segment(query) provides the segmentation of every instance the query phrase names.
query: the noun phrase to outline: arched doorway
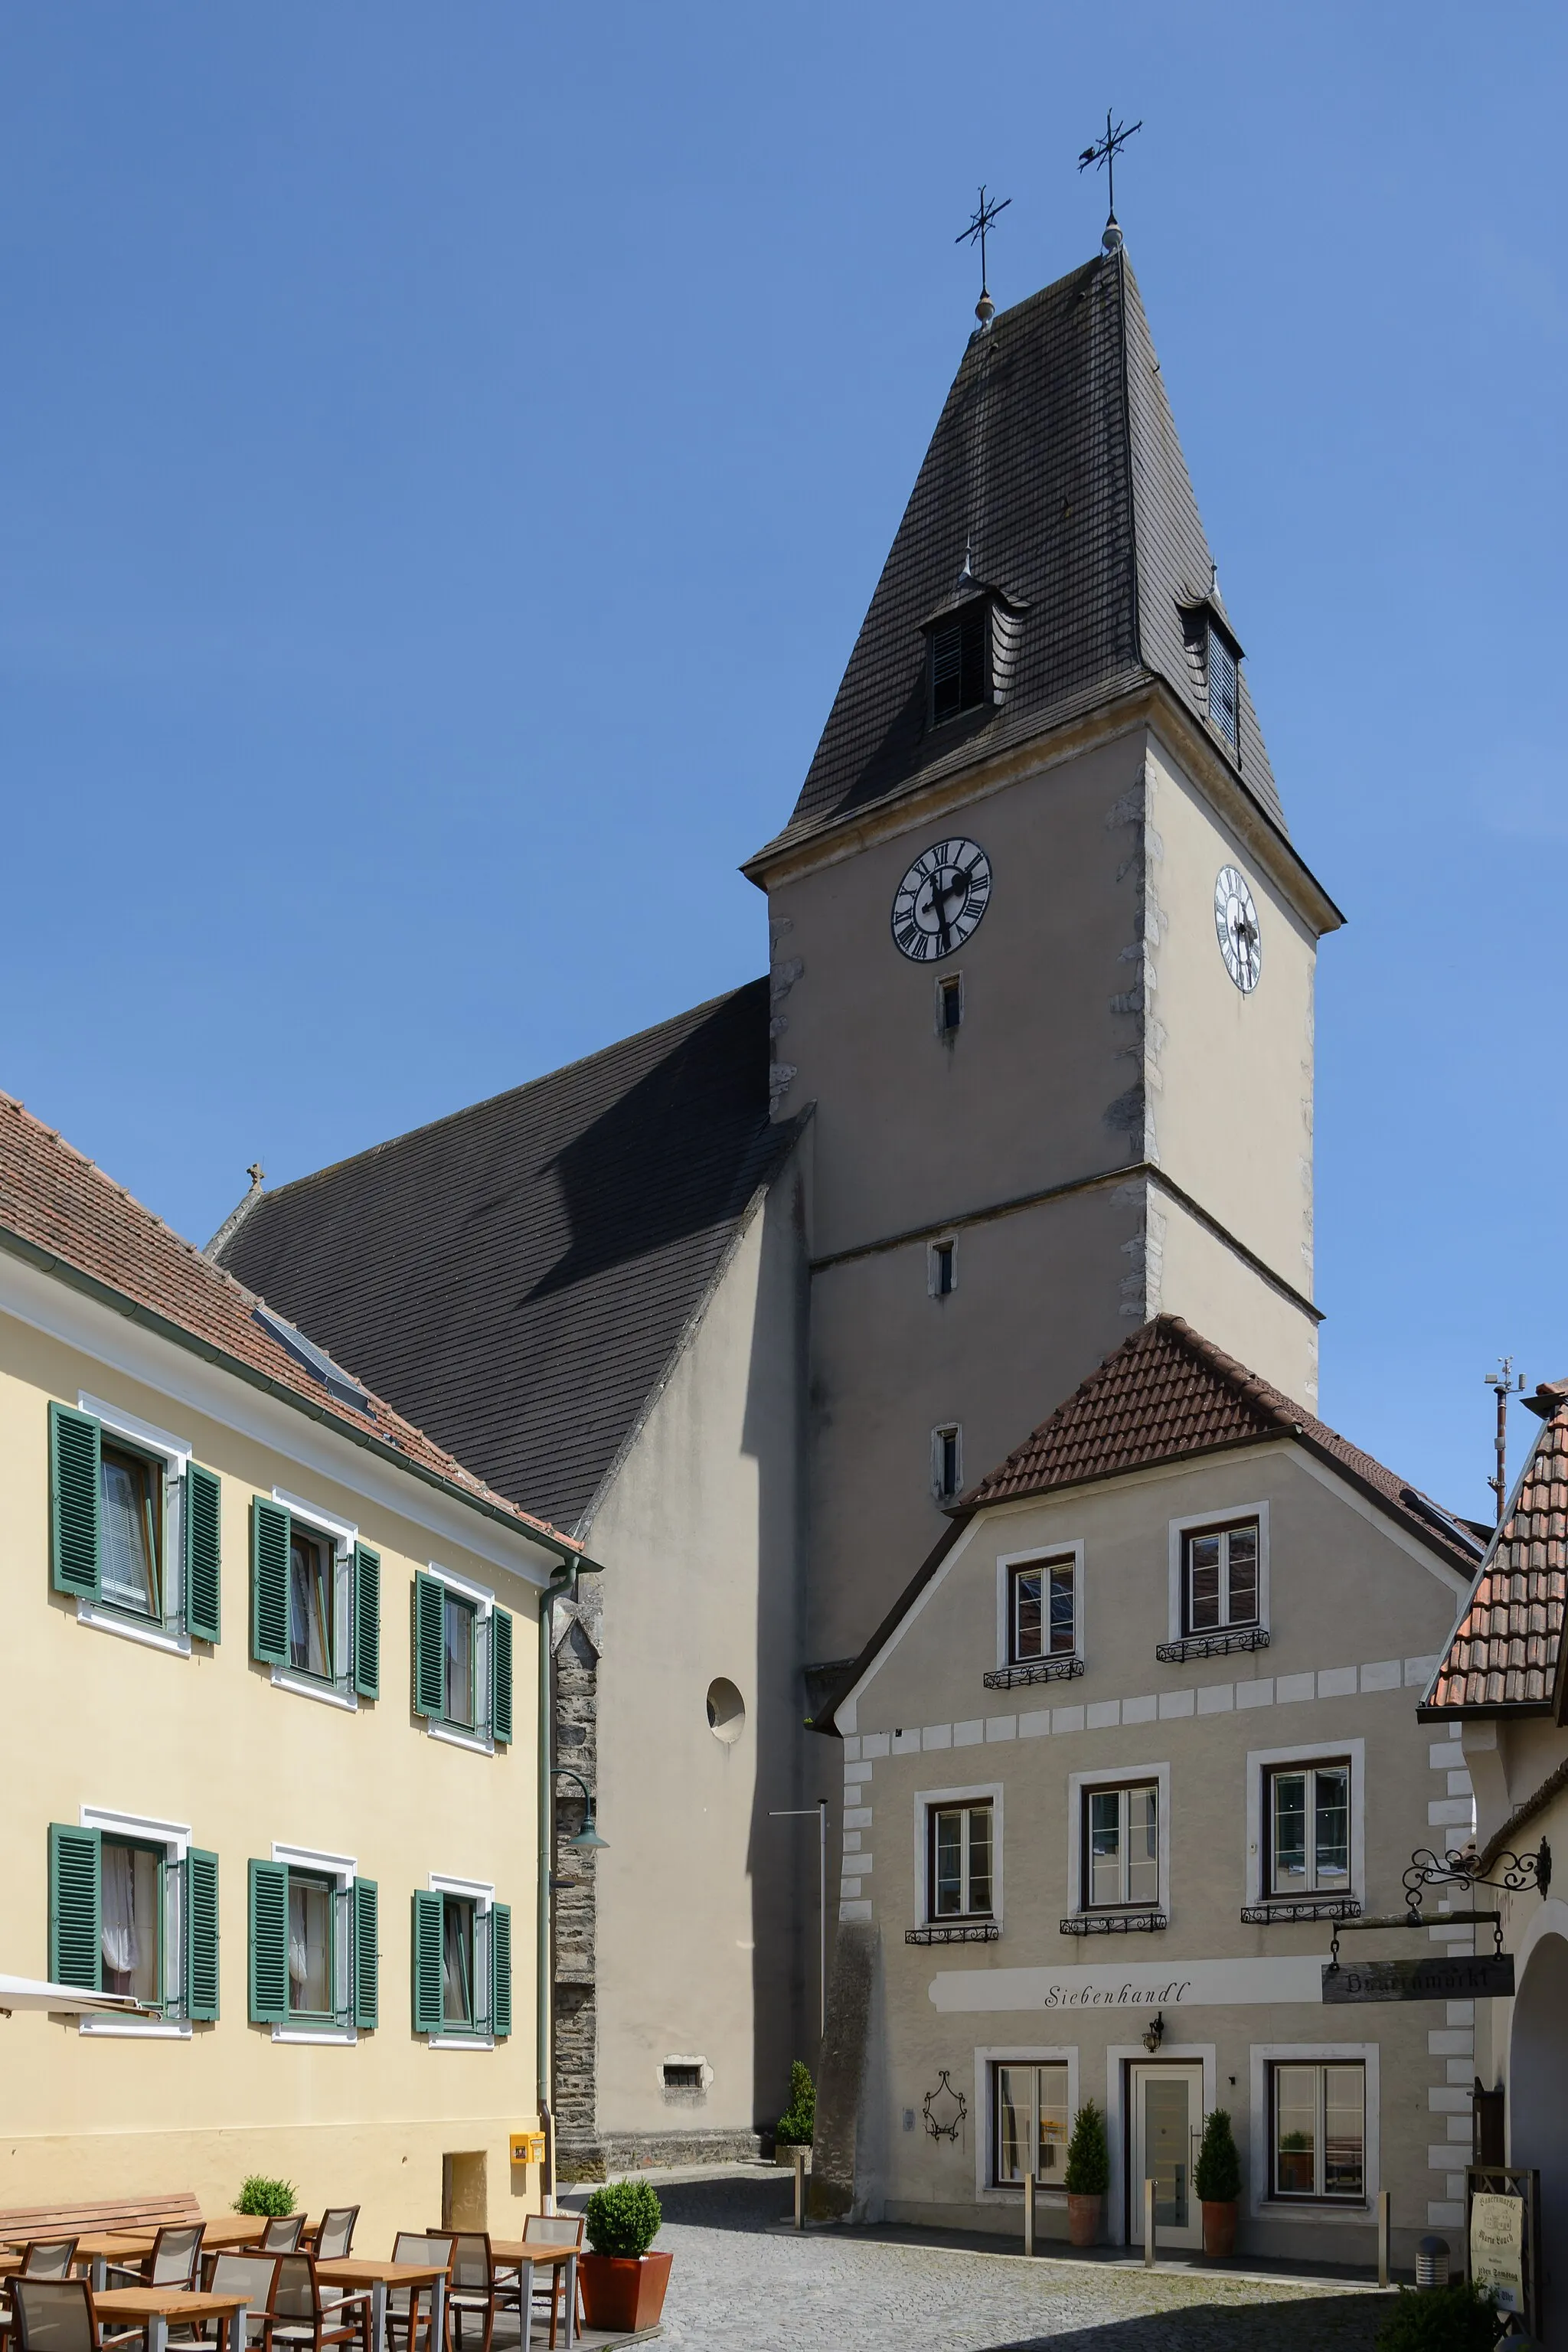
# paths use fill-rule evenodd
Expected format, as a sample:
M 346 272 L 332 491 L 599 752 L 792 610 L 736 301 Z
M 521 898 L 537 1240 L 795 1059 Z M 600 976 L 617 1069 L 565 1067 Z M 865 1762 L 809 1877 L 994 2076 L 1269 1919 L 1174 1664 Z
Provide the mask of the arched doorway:
M 1568 1939 L 1549 1932 L 1535 1941 L 1518 1987 L 1510 2053 L 1510 2146 L 1512 2163 L 1540 2168 L 1542 2191 L 1542 2245 L 1545 2261 L 1545 2343 L 1552 2352 L 1568 2352 Z

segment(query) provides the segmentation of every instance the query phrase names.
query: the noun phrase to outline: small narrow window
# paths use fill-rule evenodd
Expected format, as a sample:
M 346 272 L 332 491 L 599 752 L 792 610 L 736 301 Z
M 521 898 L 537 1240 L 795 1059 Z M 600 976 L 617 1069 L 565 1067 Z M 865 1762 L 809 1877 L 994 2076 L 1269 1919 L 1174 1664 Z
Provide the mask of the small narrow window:
M 1279 1768 L 1268 1774 L 1268 1893 L 1283 1896 L 1311 1894 L 1343 1895 L 1349 1887 L 1351 1777 L 1348 1760 L 1325 1764 Z
M 1083 1902 L 1086 1908 L 1152 1907 L 1159 1901 L 1158 1790 L 1152 1782 L 1085 1791 Z
M 928 1915 L 931 1921 L 992 1917 L 994 1909 L 992 1806 L 989 1800 L 973 1804 L 928 1807 L 929 1864 Z
M 1206 662 L 1207 709 L 1209 719 L 1236 752 L 1238 743 L 1238 670 L 1234 650 L 1220 631 L 1211 623 L 1207 631 Z
M 1270 2070 L 1272 2128 L 1271 2197 L 1280 2200 L 1363 2201 L 1365 2195 L 1365 2069 L 1360 2063 L 1339 2062 L 1323 2063 L 1276 2063 Z
M 327 1880 L 289 1871 L 288 1882 L 289 1946 L 288 1949 L 289 2008 L 290 2015 L 322 2018 L 333 2015 L 333 1939 L 334 1886 Z
M 161 1466 L 146 1457 L 104 1441 L 100 1453 L 101 1540 L 101 1598 L 114 1605 L 155 1619 L 163 1616 L 163 1473 Z
M 1020 2181 L 1031 2172 L 1043 2184 L 1059 2189 L 1063 2184 L 1069 2127 L 1068 2071 L 1065 2063 L 1041 2065 L 1002 2063 L 993 2068 L 993 2109 L 994 2119 L 994 2182 L 998 2187 Z
M 664 2085 L 667 2089 L 700 2092 L 703 2086 L 703 2068 L 700 2062 L 666 2062 L 662 2070 Z
M 323 1680 L 331 1679 L 333 1671 L 331 1633 L 335 1576 L 335 1546 L 294 1520 L 289 1526 L 289 1664 L 294 1669 Z
M 474 2025 L 475 1906 L 471 1900 L 448 1895 L 443 1897 L 443 1979 L 442 2015 L 445 2025 L 471 2030 Z
M 1184 1633 L 1186 1637 L 1259 1623 L 1259 1528 L 1256 1519 L 1234 1525 L 1191 1532 L 1184 1537 Z
M 961 1432 L 955 1425 L 935 1430 L 932 1436 L 933 1484 L 939 1499 L 951 1499 L 960 1492 L 962 1470 L 961 1451 Z
M 455 1725 L 471 1729 L 474 1723 L 474 1670 L 476 1611 L 472 1604 L 448 1591 L 444 1595 L 444 1703 L 446 1720 Z
M 163 1934 L 164 1900 L 164 1858 L 160 1848 L 103 1837 L 100 1846 L 101 1889 L 100 1903 L 101 1988 L 104 1992 L 131 1996 L 153 2007 L 163 2000 Z
M 990 612 L 985 603 L 978 603 L 930 630 L 930 669 L 931 720 L 937 726 L 990 699 Z
M 1011 1607 L 1012 1664 L 1022 1664 L 1049 1656 L 1073 1655 L 1079 1643 L 1076 1619 L 1076 1563 L 1070 1556 L 1058 1561 L 1032 1562 L 1011 1570 Z
M 931 1250 L 930 1267 L 931 1295 L 938 1297 L 949 1296 L 954 1290 L 956 1282 L 955 1244 L 951 1239 L 932 1244 Z
M 944 976 L 938 983 L 938 1027 L 940 1035 L 951 1036 L 962 1024 L 963 1010 L 962 975 L 956 973 Z

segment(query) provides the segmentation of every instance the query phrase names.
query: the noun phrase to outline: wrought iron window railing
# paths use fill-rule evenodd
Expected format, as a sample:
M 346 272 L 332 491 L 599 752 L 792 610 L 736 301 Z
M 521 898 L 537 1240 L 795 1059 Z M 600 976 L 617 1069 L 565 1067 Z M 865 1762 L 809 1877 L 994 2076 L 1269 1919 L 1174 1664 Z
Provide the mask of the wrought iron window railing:
M 1178 1663 L 1262 1649 L 1269 1646 L 1270 1637 L 1266 1627 L 1254 1627 L 1227 1629 L 1184 1637 L 1180 1640 L 1158 1644 L 1154 1654 L 1160 1663 Z
M 1084 1659 L 1076 1654 L 1070 1656 L 1048 1657 L 1025 1662 L 986 1672 L 983 1678 L 984 1686 L 989 1689 L 1008 1689 L 1080 1677 L 1085 1672 Z
M 1161 1909 L 1128 1912 L 1074 1914 L 1061 1919 L 1058 1924 L 1060 1934 L 1081 1937 L 1162 1931 L 1168 1927 L 1168 1916 Z
M 905 1944 L 921 1946 L 953 1944 L 991 1943 L 1000 1939 L 1000 1927 L 995 1921 L 973 1921 L 936 1924 L 905 1929 Z
M 1353 1898 L 1323 1897 L 1313 1899 L 1266 1899 L 1242 1907 L 1239 1916 L 1243 1924 L 1266 1925 L 1296 1921 L 1343 1921 L 1360 1918 L 1363 1914 L 1363 1905 Z

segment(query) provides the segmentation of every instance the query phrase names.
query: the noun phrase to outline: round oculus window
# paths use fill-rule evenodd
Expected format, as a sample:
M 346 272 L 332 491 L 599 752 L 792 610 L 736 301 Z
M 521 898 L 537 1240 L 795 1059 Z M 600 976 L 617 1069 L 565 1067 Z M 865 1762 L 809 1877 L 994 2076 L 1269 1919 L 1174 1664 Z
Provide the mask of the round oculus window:
M 737 1686 L 726 1677 L 717 1677 L 710 1684 L 706 1698 L 707 1723 L 714 1737 L 725 1745 L 734 1745 L 744 1729 L 746 1711 L 743 1699 Z

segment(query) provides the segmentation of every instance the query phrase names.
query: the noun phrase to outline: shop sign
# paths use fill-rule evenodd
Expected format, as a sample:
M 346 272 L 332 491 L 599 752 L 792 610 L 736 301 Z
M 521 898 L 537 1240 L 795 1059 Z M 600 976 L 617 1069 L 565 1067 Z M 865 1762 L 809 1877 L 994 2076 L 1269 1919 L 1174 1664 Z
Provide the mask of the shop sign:
M 1415 1959 L 1362 1961 L 1344 1958 L 1322 1967 L 1321 1999 L 1325 2004 L 1464 2000 L 1513 1996 L 1515 1989 L 1513 1955 L 1505 1953 L 1481 1956 L 1435 1955 Z
M 1479 2192 L 1472 2197 L 1469 2218 L 1469 2263 L 1471 2279 L 1479 2288 L 1493 2290 L 1500 2312 L 1520 2314 L 1525 2309 L 1524 2261 L 1524 2200 L 1518 2196 Z

